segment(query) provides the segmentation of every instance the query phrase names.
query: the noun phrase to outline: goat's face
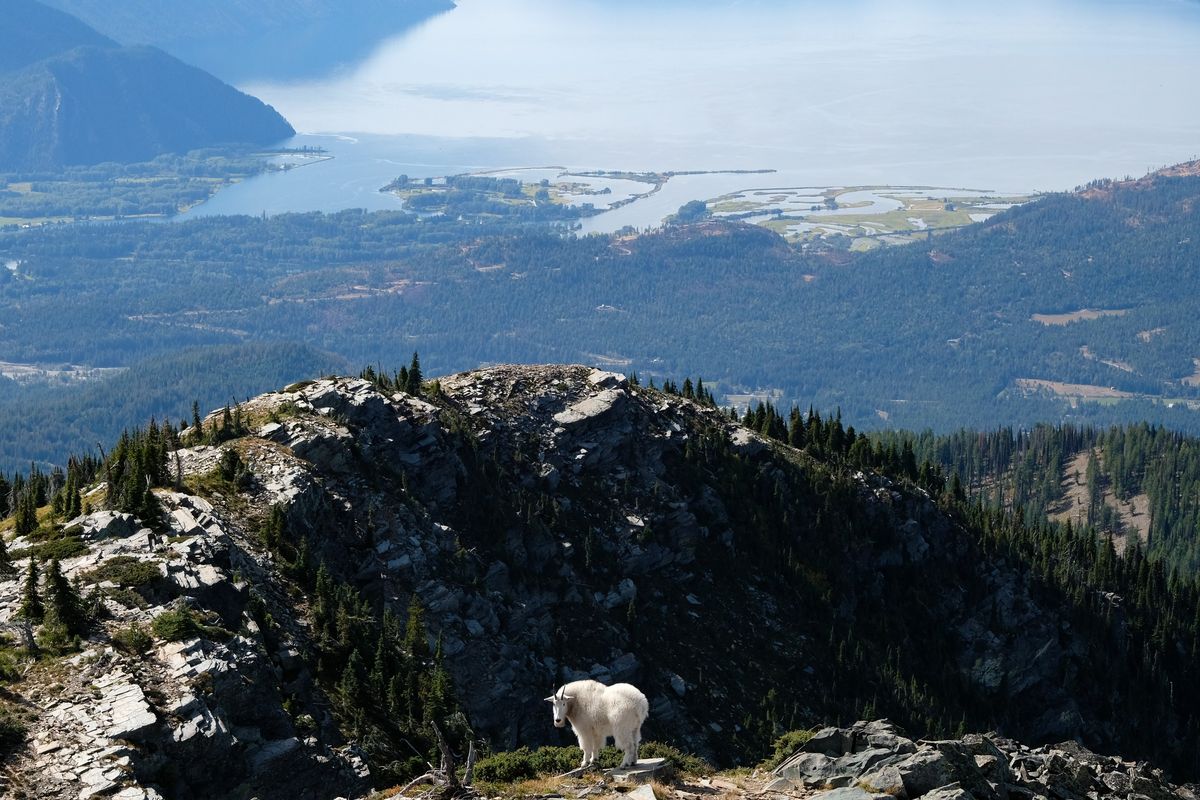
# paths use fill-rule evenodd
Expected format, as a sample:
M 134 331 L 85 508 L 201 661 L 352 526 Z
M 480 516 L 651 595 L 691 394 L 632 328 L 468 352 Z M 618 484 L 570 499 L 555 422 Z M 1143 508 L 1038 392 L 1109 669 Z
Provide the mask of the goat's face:
M 565 694 L 565 686 L 551 696 L 544 699 L 552 704 L 553 712 L 553 718 L 555 727 L 561 728 L 566 725 L 570 702 L 573 698 Z

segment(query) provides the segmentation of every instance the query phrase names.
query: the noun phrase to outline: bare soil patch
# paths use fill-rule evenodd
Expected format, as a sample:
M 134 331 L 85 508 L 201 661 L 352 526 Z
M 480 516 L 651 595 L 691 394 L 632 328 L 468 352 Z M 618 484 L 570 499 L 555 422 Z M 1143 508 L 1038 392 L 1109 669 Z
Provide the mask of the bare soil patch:
M 1191 376 L 1183 378 L 1181 382 L 1186 385 L 1193 386 L 1200 386 L 1200 359 L 1193 358 L 1193 363 L 1195 370 Z
M 1150 342 L 1153 337 L 1165 333 L 1167 329 L 1166 327 L 1159 327 L 1142 331 L 1137 333 L 1138 340 L 1144 343 Z
M 1020 378 L 1015 381 L 1018 388 L 1029 391 L 1048 390 L 1061 397 L 1087 400 L 1132 398 L 1135 394 L 1110 387 L 1092 385 L 1067 383 L 1040 379 Z
M 1108 316 L 1121 316 L 1127 313 L 1128 309 L 1082 309 L 1072 312 L 1049 314 L 1033 314 L 1030 319 L 1047 326 L 1060 326 L 1080 321 L 1089 321 Z
M 1063 497 L 1047 509 L 1047 515 L 1052 521 L 1063 522 L 1069 521 L 1074 525 L 1086 524 L 1090 503 L 1085 479 L 1092 452 L 1085 450 L 1076 454 L 1066 465 L 1061 482 Z M 1110 535 L 1115 549 L 1121 554 L 1131 543 L 1131 536 L 1135 535 L 1143 545 L 1148 541 L 1150 525 L 1149 500 L 1145 493 L 1133 496 L 1126 501 L 1116 497 L 1107 481 L 1103 487 L 1102 503 L 1116 511 L 1122 527 L 1122 532 Z M 1102 469 L 1102 455 L 1097 454 L 1098 467 Z

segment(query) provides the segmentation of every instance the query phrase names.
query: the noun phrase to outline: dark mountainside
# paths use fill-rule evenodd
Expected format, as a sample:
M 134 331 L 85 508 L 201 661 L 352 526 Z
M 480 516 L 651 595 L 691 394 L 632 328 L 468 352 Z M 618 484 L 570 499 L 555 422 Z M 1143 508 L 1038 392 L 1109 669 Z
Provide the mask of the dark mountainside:
M 455 8 L 451 0 L 355 0 L 351 3 L 328 0 L 210 0 L 201 4 L 175 2 L 166 4 L 152 0 L 123 0 L 117 3 L 100 0 L 49 0 L 49 4 L 70 13 L 126 44 L 148 44 L 157 46 L 230 82 L 264 78 L 289 79 L 324 76 L 340 65 L 352 63 L 362 58 L 385 37 L 395 35 L 431 17 Z
M 6 23 L 0 32 L 0 72 L 15 70 L 82 46 L 110 48 L 119 46 L 116 42 L 94 30 L 75 17 L 40 3 L 14 0 L 6 5 Z
M 78 461 L 67 474 L 40 478 L 15 492 L 20 535 L 6 545 L 21 569 L 0 587 L 0 609 L 10 617 L 20 601 L 26 557 L 59 555 L 66 576 L 80 576 L 85 595 L 98 581 L 109 618 L 76 628 L 84 635 L 78 669 L 64 678 L 51 656 L 8 690 L 23 707 L 30 738 L 9 764 L 26 797 L 59 797 L 66 779 L 43 767 L 70 757 L 110 792 L 112 759 L 129 758 L 121 783 L 159 786 L 166 796 L 300 797 L 317 785 L 348 795 L 417 773 L 431 746 L 429 720 L 439 720 L 459 747 L 472 730 L 496 749 L 567 740 L 550 726 L 542 698 L 554 683 L 585 676 L 635 682 L 652 701 L 645 735 L 729 764 L 761 759 L 778 733 L 803 726 L 888 715 L 917 737 L 992 728 L 1035 744 L 1079 737 L 1091 749 L 1152 760 L 1182 781 L 1196 776 L 1200 595 L 1194 580 L 1171 579 L 1139 553 L 1120 561 L 1088 531 L 1032 526 L 974 505 L 911 455 L 874 451 L 835 420 L 766 420 L 760 427 L 798 445 L 794 448 L 733 423 L 688 381 L 680 391 L 697 401 L 584 367 L 511 366 L 456 375 L 420 385 L 418 375 L 309 380 L 218 413 L 179 434 L 185 447 L 172 455 L 174 429 L 146 429 L 114 447 L 106 466 Z M 171 536 L 151 555 L 139 520 L 96 510 L 105 501 Z M 28 521 L 32 503 L 60 504 L 59 523 Z M 127 741 L 115 751 L 96 735 Z M 93 709 L 82 725 L 71 709 Z M 107 475 L 106 493 L 88 488 Z
M 24 53 L 22 60 L 8 59 L 9 69 L 0 75 L 0 171 L 49 169 L 65 165 L 144 161 L 164 152 L 184 152 L 209 145 L 231 143 L 271 144 L 295 134 L 292 128 L 272 107 L 153 47 L 121 47 L 75 21 L 62 22 L 62 15 L 32 0 L 11 0 L 6 10 L 10 20 L 0 35 L 0 49 Z

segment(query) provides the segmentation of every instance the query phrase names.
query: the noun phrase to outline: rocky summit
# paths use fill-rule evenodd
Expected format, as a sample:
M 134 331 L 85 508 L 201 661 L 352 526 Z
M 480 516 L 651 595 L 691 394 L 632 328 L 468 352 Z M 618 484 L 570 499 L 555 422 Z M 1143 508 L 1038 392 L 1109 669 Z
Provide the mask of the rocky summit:
M 473 743 L 483 752 L 574 741 L 552 726 L 543 697 L 564 681 L 635 682 L 651 701 L 644 737 L 700 754 L 721 766 L 758 762 L 781 732 L 883 713 L 930 737 L 957 729 L 999 729 L 1004 736 L 912 740 L 888 722 L 822 730 L 756 791 L 809 794 L 827 790 L 906 797 L 1192 798 L 1149 765 L 1089 753 L 1085 746 L 1186 770 L 1188 717 L 1164 686 L 1128 680 L 1139 660 L 1119 596 L 1068 598 L 917 481 L 858 466 L 846 455 L 856 436 L 833 421 L 808 420 L 808 442 L 787 444 L 736 421 L 692 388 L 659 390 L 622 375 L 579 366 L 500 366 L 429 381 L 415 389 L 375 374 L 304 381 L 159 435 L 165 474 L 136 514 L 115 510 L 119 471 L 110 458 L 83 491 L 83 514 L 10 539 L 14 570 L 0 585 L 0 621 L 33 641 L 22 609 L 27 563 L 56 561 L 84 598 L 93 620 L 78 640 L 31 664 L 9 691 L 25 734 L 7 760 L 6 779 L 13 797 L 353 797 L 416 777 L 435 761 L 443 732 L 460 755 Z

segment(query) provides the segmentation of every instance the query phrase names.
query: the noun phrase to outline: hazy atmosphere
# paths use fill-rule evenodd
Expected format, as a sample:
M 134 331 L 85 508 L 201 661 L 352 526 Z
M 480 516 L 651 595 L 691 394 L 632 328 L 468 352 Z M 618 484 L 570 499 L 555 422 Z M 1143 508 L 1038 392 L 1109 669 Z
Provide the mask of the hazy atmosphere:
M 1193 0 L 1014 1 L 874 0 L 5 0 L 0 20 L 0 798 L 41 800 L 1200 800 L 1200 2 Z

